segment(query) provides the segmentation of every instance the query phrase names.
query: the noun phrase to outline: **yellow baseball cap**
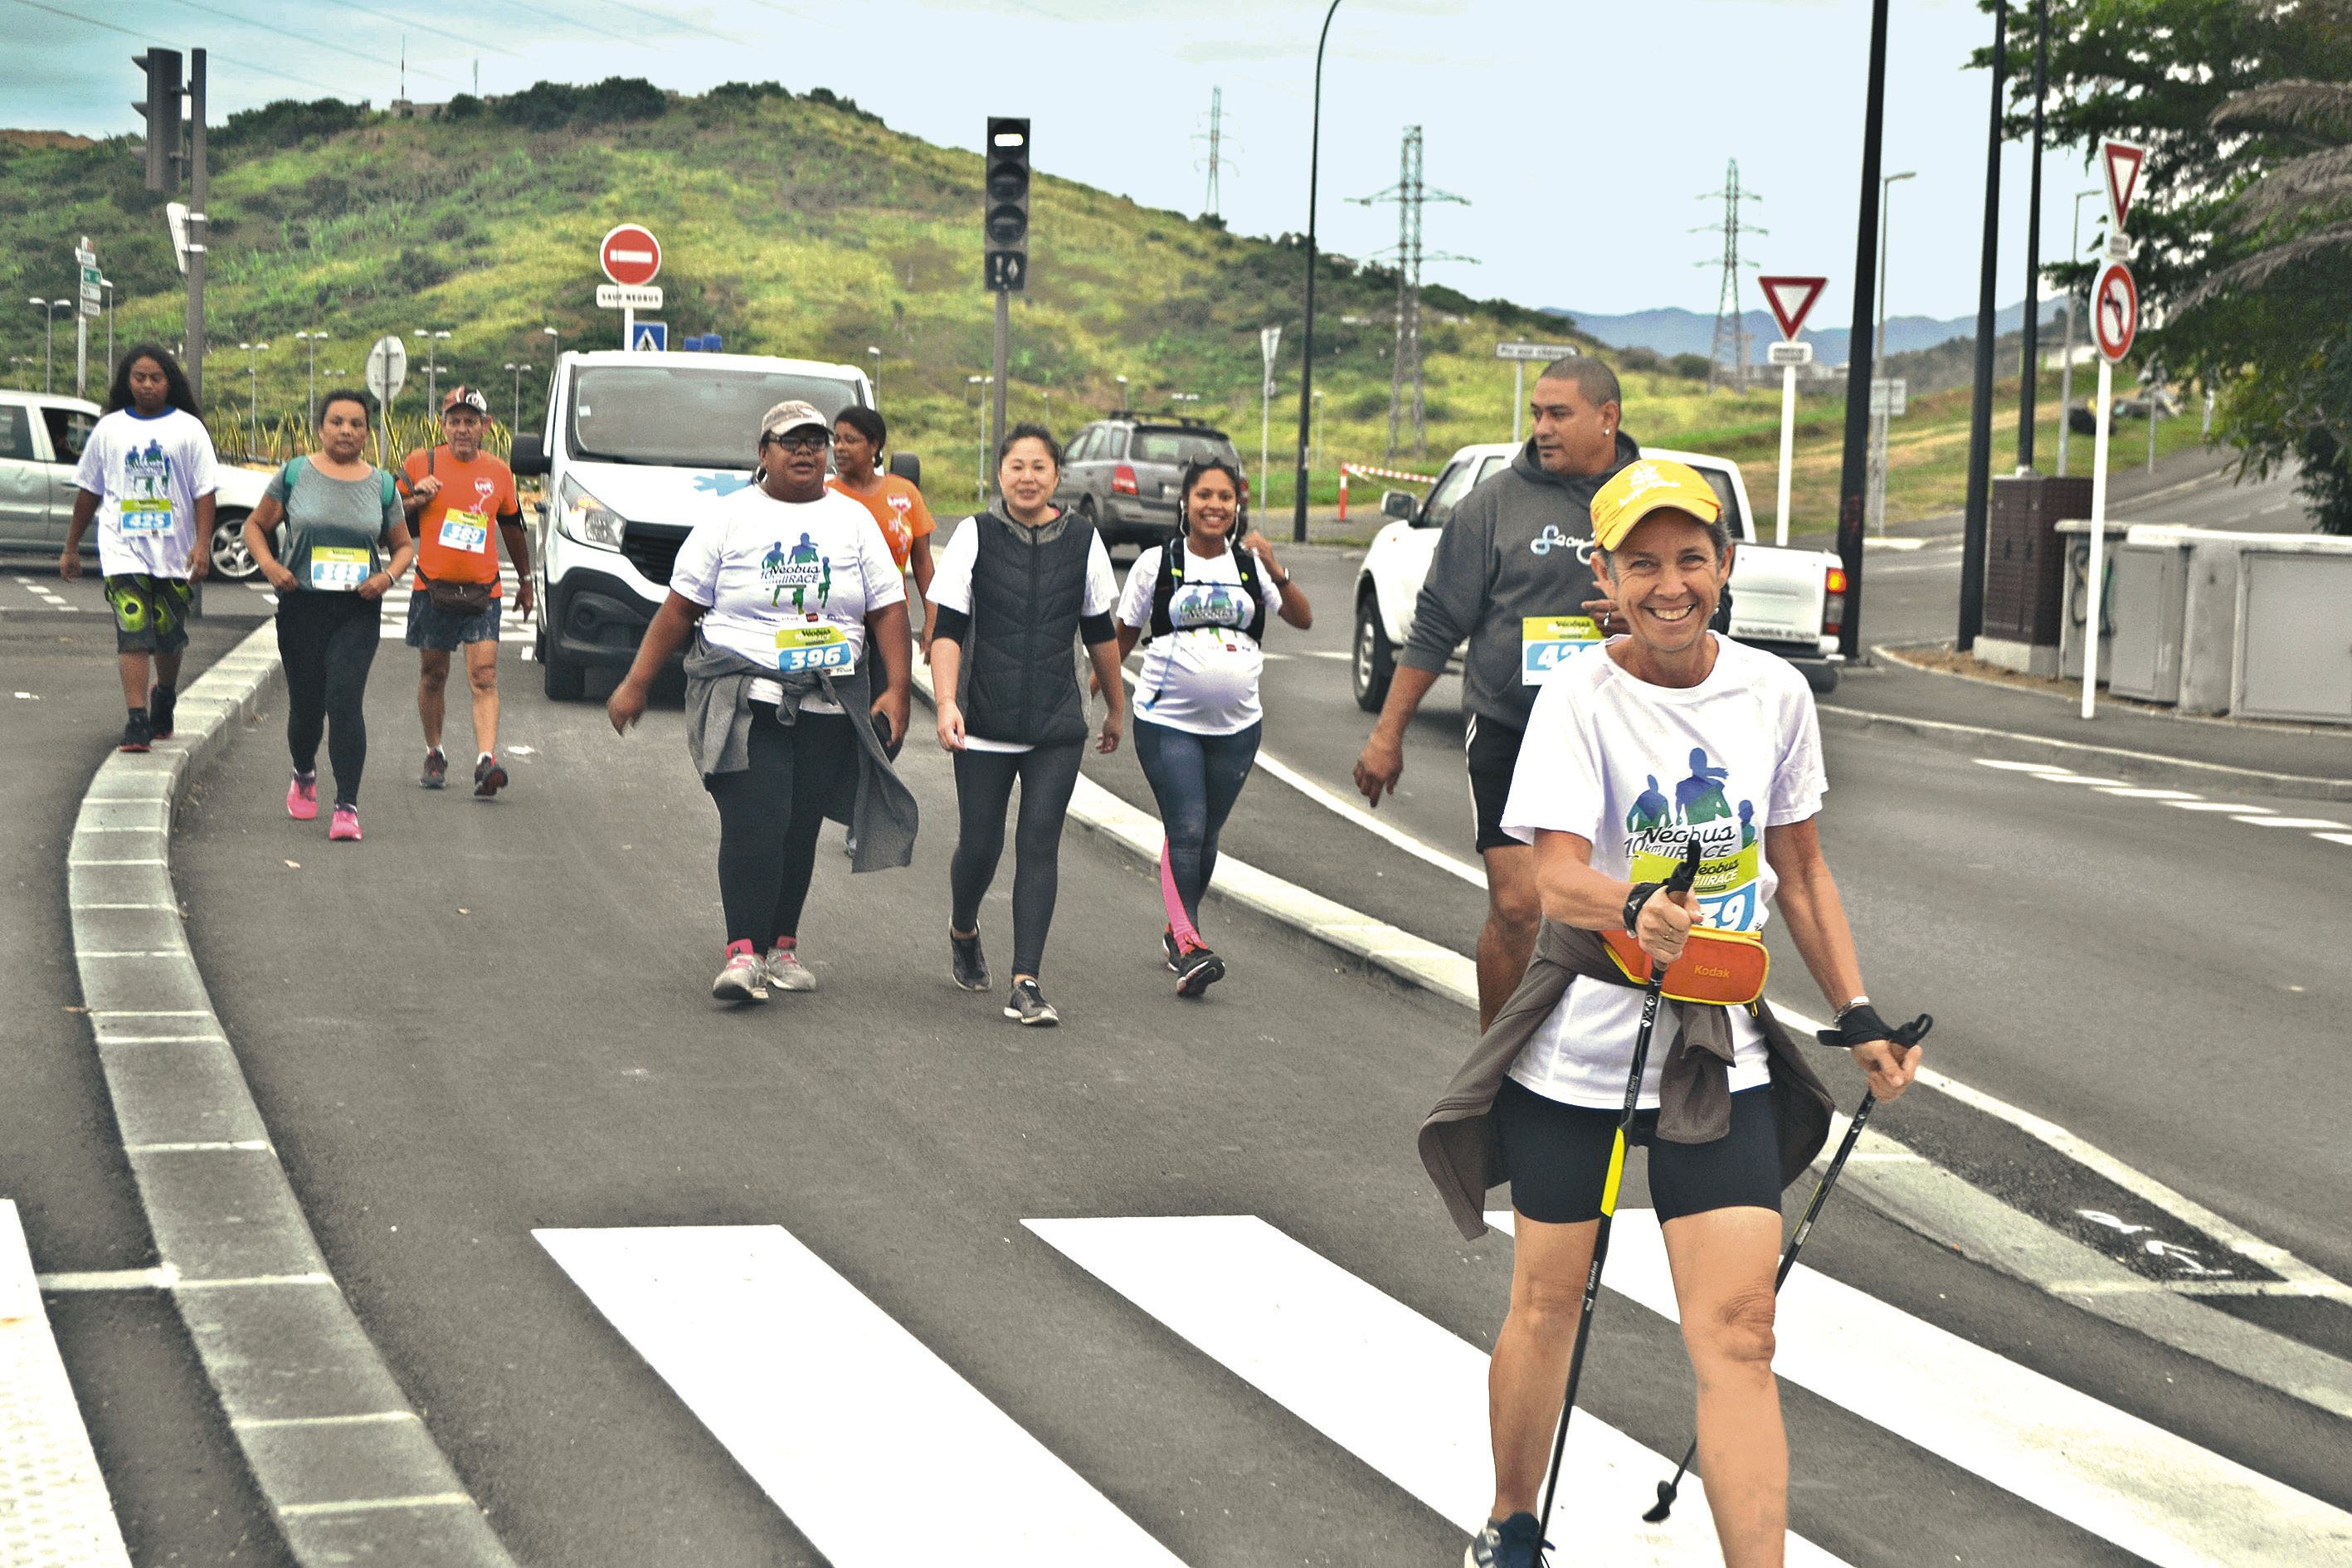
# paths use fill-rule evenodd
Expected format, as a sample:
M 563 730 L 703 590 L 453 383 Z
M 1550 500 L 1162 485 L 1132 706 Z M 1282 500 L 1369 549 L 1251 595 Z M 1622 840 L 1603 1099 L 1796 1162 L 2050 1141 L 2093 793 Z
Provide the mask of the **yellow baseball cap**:
M 1706 525 L 1720 521 L 1722 507 L 1718 497 L 1704 477 L 1688 466 L 1667 458 L 1640 458 L 1608 479 L 1595 495 L 1590 508 L 1594 540 L 1601 550 L 1612 552 L 1644 517 L 1662 510 L 1682 510 Z

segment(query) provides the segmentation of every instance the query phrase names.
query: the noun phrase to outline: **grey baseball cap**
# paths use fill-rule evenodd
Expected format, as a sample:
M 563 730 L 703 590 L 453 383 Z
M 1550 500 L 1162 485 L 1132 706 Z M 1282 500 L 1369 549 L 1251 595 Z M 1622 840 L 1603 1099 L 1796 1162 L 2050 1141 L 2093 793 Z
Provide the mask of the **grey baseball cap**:
M 813 428 L 830 436 L 831 424 L 814 405 L 803 400 L 786 400 L 772 406 L 764 416 L 761 426 L 761 440 L 780 439 L 791 432 L 804 428 Z

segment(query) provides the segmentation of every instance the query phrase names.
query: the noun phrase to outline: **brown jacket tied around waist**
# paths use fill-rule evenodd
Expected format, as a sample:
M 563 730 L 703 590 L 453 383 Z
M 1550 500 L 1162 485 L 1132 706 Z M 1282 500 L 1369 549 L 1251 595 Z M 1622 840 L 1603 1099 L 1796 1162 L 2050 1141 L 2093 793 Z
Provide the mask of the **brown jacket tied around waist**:
M 1486 1194 L 1505 1179 L 1491 1115 L 1494 1100 L 1512 1066 L 1574 982 L 1634 985 L 1611 961 L 1598 933 L 1545 920 L 1527 974 L 1451 1081 L 1418 1131 L 1422 1160 L 1461 1233 L 1473 1241 L 1486 1234 Z M 1682 1028 L 1662 1066 L 1657 1137 L 1670 1142 L 1701 1143 L 1725 1137 L 1729 1129 L 1728 1068 L 1734 1057 L 1728 1012 L 1722 1006 L 1679 1003 Z M 1766 1041 L 1784 1189 L 1804 1173 L 1828 1140 L 1832 1105 L 1831 1093 L 1760 996 L 1752 1011 Z

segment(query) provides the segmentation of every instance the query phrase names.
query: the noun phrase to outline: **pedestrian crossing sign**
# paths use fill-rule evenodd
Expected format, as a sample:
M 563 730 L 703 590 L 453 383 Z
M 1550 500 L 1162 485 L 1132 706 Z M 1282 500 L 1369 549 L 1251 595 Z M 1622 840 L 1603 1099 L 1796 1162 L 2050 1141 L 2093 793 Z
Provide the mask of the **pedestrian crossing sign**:
M 667 348 L 667 323 L 660 321 L 638 321 L 634 324 L 632 336 L 628 346 L 631 352 L 665 352 Z

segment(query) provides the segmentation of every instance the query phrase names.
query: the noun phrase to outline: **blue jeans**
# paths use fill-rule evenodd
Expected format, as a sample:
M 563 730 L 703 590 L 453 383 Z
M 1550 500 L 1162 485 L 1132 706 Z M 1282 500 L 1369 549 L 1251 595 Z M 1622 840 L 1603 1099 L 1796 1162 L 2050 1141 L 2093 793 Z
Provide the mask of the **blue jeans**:
M 1202 945 L 1197 933 L 1198 906 L 1213 873 L 1220 830 L 1249 775 L 1262 736 L 1262 723 L 1228 736 L 1202 736 L 1139 718 L 1134 722 L 1136 751 L 1158 803 L 1165 834 L 1161 861 L 1162 896 L 1171 927 L 1185 946 Z

